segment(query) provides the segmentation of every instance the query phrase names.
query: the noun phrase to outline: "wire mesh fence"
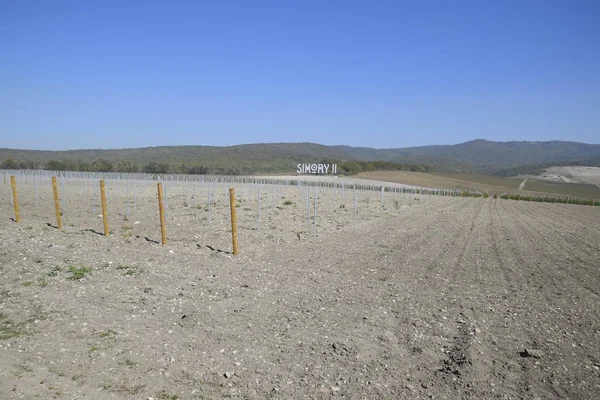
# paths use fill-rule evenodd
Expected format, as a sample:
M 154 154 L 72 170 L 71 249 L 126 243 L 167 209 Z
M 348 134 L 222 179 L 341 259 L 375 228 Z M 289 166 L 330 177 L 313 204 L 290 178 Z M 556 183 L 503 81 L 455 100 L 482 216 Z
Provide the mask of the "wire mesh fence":
M 22 220 L 24 224 L 41 224 L 54 225 L 54 205 L 51 178 L 56 175 L 59 189 L 60 208 L 65 229 L 80 232 L 92 231 L 99 234 L 102 230 L 102 216 L 99 180 L 105 180 L 107 205 L 111 234 L 119 236 L 128 241 L 142 239 L 155 241 L 160 235 L 156 183 L 162 183 L 164 208 L 170 243 L 208 241 L 227 248 L 231 230 L 230 221 L 229 188 L 235 188 L 235 204 L 240 235 L 252 240 L 290 240 L 327 235 L 338 230 L 398 215 L 406 207 L 417 207 L 426 201 L 438 201 L 464 195 L 462 191 L 448 189 L 420 188 L 396 184 L 375 184 L 367 181 L 363 183 L 341 179 L 303 179 L 235 176 L 177 175 L 156 175 L 136 173 L 98 173 L 32 170 L 14 171 L 3 171 L 4 177 L 2 211 L 6 219 L 11 217 L 12 193 L 7 177 L 16 176 Z

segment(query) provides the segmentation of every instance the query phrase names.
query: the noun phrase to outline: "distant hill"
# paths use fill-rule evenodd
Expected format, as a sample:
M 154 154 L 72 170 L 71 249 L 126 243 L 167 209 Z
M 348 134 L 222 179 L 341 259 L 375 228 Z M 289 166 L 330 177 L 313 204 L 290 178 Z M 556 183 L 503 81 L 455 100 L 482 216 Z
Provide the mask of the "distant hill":
M 18 162 L 32 162 L 36 166 L 42 166 L 52 161 L 60 162 L 69 161 L 91 161 L 101 159 L 116 164 L 122 161 L 128 161 L 142 166 L 149 163 L 166 164 L 173 166 L 179 166 L 183 164 L 190 166 L 201 166 L 211 171 L 229 171 L 235 169 L 242 173 L 295 171 L 297 163 L 306 162 L 320 162 L 324 160 L 340 160 L 348 158 L 347 154 L 340 150 L 327 146 L 311 143 L 271 143 L 269 144 L 250 144 L 225 147 L 209 146 L 170 146 L 124 149 L 99 150 L 101 149 L 58 151 L 18 150 L 10 149 L 0 149 L 0 162 L 10 157 Z
M 519 175 L 543 166 L 556 165 L 597 165 L 600 161 L 600 145 L 561 141 L 535 142 L 528 141 L 496 142 L 479 139 L 459 144 L 383 149 L 343 146 L 327 146 L 311 143 L 284 143 L 250 144 L 225 147 L 205 146 L 168 146 L 127 149 L 50 151 L 0 149 L 0 163 L 5 164 L 8 159 L 18 164 L 36 168 L 52 162 L 78 163 L 85 164 L 100 159 L 113 163 L 128 162 L 140 167 L 152 163 L 167 164 L 171 166 L 181 166 L 180 170 L 193 166 L 201 166 L 209 171 L 244 173 L 295 173 L 295 164 L 306 162 L 362 162 L 358 168 L 372 168 L 364 162 L 383 161 L 412 166 L 429 166 L 439 172 L 454 172 L 496 174 L 504 176 Z M 378 167 L 384 168 L 386 164 L 381 162 Z
M 466 172 L 493 173 L 526 165 L 547 164 L 559 163 L 564 164 L 586 162 L 600 159 L 600 145 L 575 142 L 561 141 L 536 142 L 526 141 L 496 142 L 479 139 L 455 145 L 441 145 L 375 150 L 377 149 L 343 146 L 334 146 L 360 160 L 377 159 L 396 162 L 419 163 L 435 166 L 437 170 L 452 172 Z

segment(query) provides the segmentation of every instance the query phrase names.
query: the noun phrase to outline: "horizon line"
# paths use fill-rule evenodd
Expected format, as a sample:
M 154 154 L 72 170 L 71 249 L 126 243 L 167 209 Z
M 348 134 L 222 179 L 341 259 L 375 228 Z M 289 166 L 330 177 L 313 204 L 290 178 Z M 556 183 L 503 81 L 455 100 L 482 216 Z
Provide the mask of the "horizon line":
M 479 138 L 474 139 L 452 144 L 435 144 L 414 146 L 398 147 L 390 147 L 380 148 L 365 146 L 355 146 L 343 144 L 328 145 L 320 143 L 303 141 L 304 142 L 266 142 L 242 143 L 231 145 L 225 145 L 221 146 L 217 145 L 188 144 L 182 145 L 163 145 L 116 148 L 78 148 L 54 150 L 44 149 L 16 148 L 0 148 L 0 150 L 25 151 L 58 152 L 81 151 L 105 151 L 124 150 L 147 149 L 171 147 L 198 147 L 221 148 L 228 148 L 241 146 L 262 145 L 277 145 L 300 144 L 308 144 L 329 147 L 340 147 L 361 148 L 377 150 L 383 150 L 406 149 L 423 147 L 446 146 L 454 146 L 477 141 L 496 143 L 549 143 L 556 142 L 585 144 L 595 146 L 600 145 L 600 143 L 591 143 L 568 140 L 549 140 L 545 141 L 535 140 L 522 140 L 496 141 Z

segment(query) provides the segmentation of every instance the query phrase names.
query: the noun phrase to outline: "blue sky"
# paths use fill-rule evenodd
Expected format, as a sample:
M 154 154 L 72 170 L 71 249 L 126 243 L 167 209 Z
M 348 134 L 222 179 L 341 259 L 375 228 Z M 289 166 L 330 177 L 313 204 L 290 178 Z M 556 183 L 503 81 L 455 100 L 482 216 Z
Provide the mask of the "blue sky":
M 0 147 L 42 149 L 113 148 L 171 145 L 228 145 L 262 142 L 311 142 L 382 148 L 458 143 L 477 138 L 493 140 L 569 140 L 600 143 L 600 1 L 348 1 L 88 1 L 0 1 Z

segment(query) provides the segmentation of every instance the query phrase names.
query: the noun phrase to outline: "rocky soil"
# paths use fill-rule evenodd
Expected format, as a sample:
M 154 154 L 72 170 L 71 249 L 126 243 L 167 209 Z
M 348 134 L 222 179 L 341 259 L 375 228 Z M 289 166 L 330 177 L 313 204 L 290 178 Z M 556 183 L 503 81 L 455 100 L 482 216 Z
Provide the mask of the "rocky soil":
M 559 167 L 557 166 L 549 168 L 539 176 L 535 176 L 538 178 L 560 182 L 577 183 L 590 184 L 595 185 L 600 187 L 600 167 L 578 166 L 571 166 Z
M 34 187 L 22 185 L 22 222 L 11 221 L 10 191 L 1 190 L 0 223 L 0 392 L 5 399 L 55 398 L 60 399 L 328 399 L 453 398 L 494 399 L 600 399 L 600 208 L 562 204 L 528 203 L 500 199 L 422 198 L 412 195 L 388 196 L 379 216 L 378 193 L 359 195 L 360 212 L 354 224 L 353 196 L 322 188 L 318 195 L 317 227 L 308 224 L 302 190 L 271 188 L 271 215 L 262 214 L 257 230 L 255 204 L 249 195 L 240 206 L 240 255 L 230 255 L 228 208 L 224 191 L 215 199 L 210 225 L 204 203 L 193 208 L 189 195 L 171 189 L 168 210 L 169 243 L 162 247 L 153 188 L 139 192 L 135 204 L 112 199 L 111 237 L 102 236 L 102 222 L 84 190 L 66 188 L 63 231 L 56 230 L 51 197 L 41 195 L 36 207 L 33 200 Z

